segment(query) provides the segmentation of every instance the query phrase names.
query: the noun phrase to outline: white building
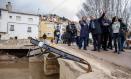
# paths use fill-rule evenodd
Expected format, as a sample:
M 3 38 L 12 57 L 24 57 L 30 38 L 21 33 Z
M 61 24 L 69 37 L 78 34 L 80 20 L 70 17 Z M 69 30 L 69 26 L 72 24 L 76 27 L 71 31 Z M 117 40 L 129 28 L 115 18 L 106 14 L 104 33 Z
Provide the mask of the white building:
M 9 10 L 11 8 L 7 8 L 8 7 L 10 6 L 6 6 L 6 7 L 7 9 L 0 9 L 0 35 L 1 39 L 5 40 L 8 39 L 16 37 L 19 39 L 27 39 L 29 37 L 38 38 L 38 34 L 39 20 L 39 16 L 34 14 L 24 13 L 20 12 L 16 12 Z M 8 4 L 10 4 L 9 2 Z

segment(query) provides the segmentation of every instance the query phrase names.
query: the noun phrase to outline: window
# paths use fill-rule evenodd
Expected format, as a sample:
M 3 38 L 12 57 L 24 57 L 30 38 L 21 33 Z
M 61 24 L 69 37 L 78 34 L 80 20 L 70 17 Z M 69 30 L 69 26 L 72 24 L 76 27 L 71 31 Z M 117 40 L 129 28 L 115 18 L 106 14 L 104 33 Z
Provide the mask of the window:
M 49 35 L 52 33 L 47 33 Z
M 21 21 L 21 16 L 16 16 L 16 20 L 18 21 Z
M 33 21 L 33 18 L 28 18 L 28 21 L 31 22 Z
M 10 31 L 14 31 L 14 25 L 10 25 Z
M 28 27 L 27 32 L 31 33 L 30 32 L 32 31 L 31 27 Z
M 12 19 L 12 16 L 9 16 L 10 19 Z

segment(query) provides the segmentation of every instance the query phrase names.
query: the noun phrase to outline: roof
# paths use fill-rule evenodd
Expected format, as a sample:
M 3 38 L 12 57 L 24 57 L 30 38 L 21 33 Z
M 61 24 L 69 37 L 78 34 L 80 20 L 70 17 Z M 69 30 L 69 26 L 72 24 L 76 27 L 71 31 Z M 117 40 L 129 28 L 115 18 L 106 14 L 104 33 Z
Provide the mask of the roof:
M 0 9 L 0 10 L 7 11 L 9 10 L 1 8 Z
M 0 32 L 0 34 L 6 34 L 6 32 Z
M 31 13 L 27 13 L 14 11 L 9 11 L 9 13 L 21 14 L 26 15 L 39 16 L 39 15 Z M 7 11 L 9 10 L 1 8 L 0 9 L 0 10 Z

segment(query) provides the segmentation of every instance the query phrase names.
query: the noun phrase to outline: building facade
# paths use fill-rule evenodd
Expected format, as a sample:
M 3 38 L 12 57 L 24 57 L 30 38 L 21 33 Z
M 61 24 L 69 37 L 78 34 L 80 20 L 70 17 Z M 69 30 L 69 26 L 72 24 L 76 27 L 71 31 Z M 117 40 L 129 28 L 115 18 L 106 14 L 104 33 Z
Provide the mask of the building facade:
M 1 39 L 5 39 L 4 40 L 16 37 L 19 39 L 27 39 L 29 37 L 38 38 L 38 34 L 39 20 L 39 16 L 34 14 L 23 13 L 19 12 L 8 11 L 7 9 L 0 9 L 0 33 Z
M 68 23 L 68 20 L 64 21 L 61 19 L 60 18 L 60 17 L 55 15 L 55 16 L 52 14 L 50 15 L 41 16 L 40 18 L 41 22 L 40 20 L 39 34 L 39 38 L 43 38 L 42 37 L 45 33 L 49 39 L 50 38 L 53 39 L 54 37 L 54 32 L 57 26 L 59 25 L 59 28 L 62 35 L 65 31 L 65 29 Z
M 54 37 L 55 23 L 46 21 L 41 21 L 40 23 L 39 34 L 39 38 L 42 38 L 45 33 L 47 36 L 47 38 L 53 39 Z

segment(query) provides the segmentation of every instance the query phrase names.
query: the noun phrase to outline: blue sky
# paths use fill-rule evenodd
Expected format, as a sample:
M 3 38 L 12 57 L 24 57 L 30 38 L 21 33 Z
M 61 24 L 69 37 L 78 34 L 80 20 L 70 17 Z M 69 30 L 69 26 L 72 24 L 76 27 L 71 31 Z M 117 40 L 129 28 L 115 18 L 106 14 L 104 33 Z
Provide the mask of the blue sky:
M 12 10 L 25 12 L 36 13 L 38 12 L 44 14 L 53 13 L 57 14 L 61 16 L 64 16 L 72 20 L 78 20 L 77 16 L 76 15 L 76 14 L 81 8 L 82 3 L 86 0 L 0 0 L 0 7 L 6 8 L 5 7 L 5 6 L 8 1 L 12 2 L 13 8 L 14 9 Z M 39 8 L 39 12 L 38 10 Z

